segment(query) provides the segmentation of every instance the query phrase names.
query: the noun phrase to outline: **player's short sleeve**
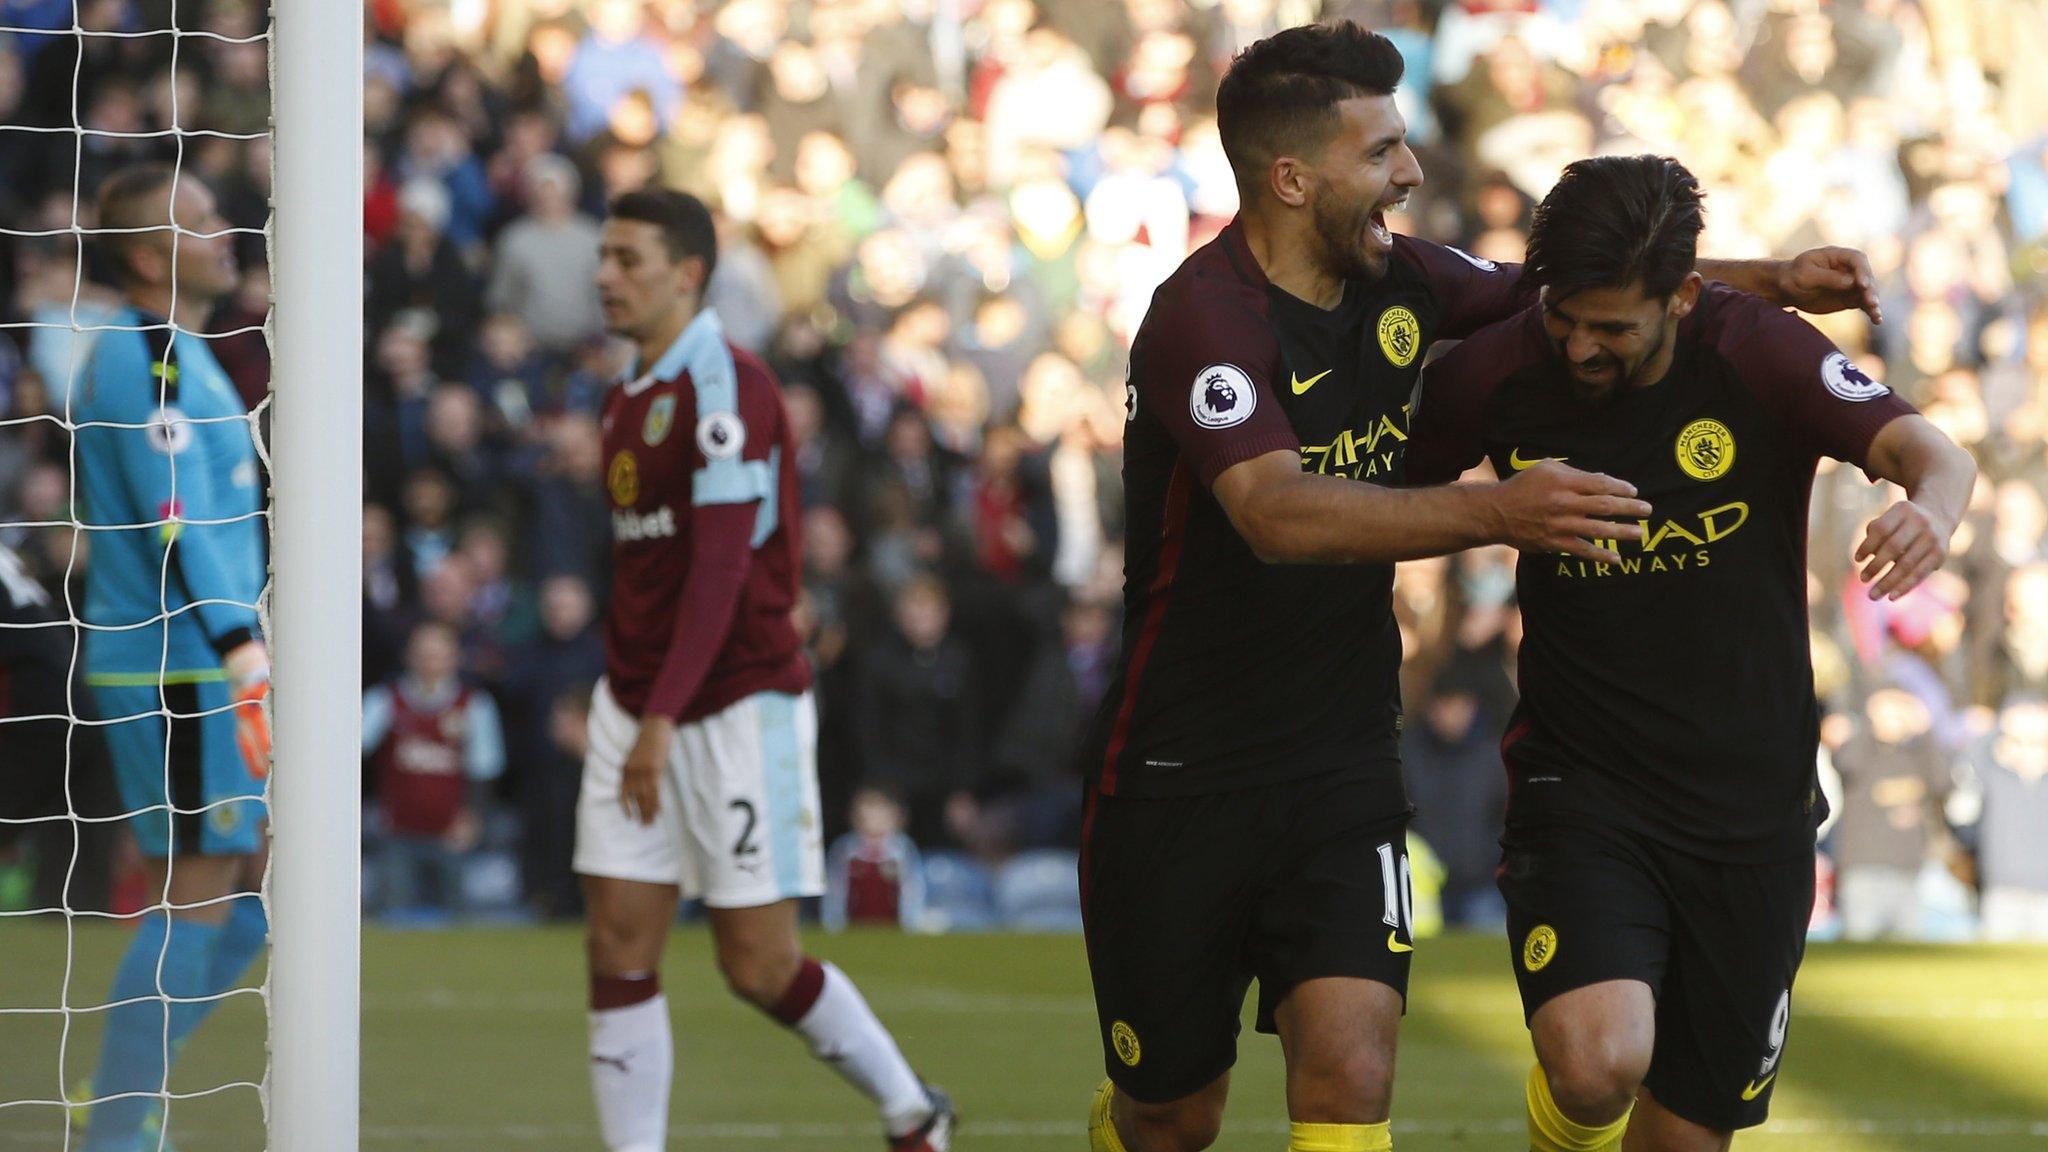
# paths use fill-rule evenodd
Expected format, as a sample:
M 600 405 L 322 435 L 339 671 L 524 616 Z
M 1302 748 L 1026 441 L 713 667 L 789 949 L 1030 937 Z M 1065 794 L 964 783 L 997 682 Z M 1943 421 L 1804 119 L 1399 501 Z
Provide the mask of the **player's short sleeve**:
M 1399 235 L 1394 240 L 1395 259 L 1401 259 L 1422 276 L 1440 311 L 1439 329 L 1430 335 L 1432 339 L 1462 339 L 1484 327 L 1508 319 L 1533 301 L 1533 295 L 1524 291 L 1521 264 L 1499 263 L 1478 257 L 1457 248 Z
M 1216 297 L 1201 298 L 1200 291 L 1186 291 L 1156 300 L 1132 357 L 1128 400 L 1133 418 L 1141 412 L 1158 419 L 1205 487 L 1232 465 L 1275 451 L 1299 451 L 1299 441 L 1279 401 L 1274 384 L 1282 362 L 1277 341 L 1258 301 L 1242 291 L 1219 288 Z
M 748 356 L 732 358 L 704 372 L 693 371 L 697 402 L 692 444 L 696 466 L 691 479 L 692 507 L 758 503 L 757 521 L 752 543 L 756 548 L 773 533 L 779 513 L 778 479 L 781 468 L 782 410 L 777 387 L 766 366 Z
M 1483 413 L 1489 389 L 1486 360 L 1468 340 L 1453 351 L 1426 366 L 1419 376 L 1411 408 L 1410 433 L 1404 464 L 1406 483 L 1412 486 L 1438 485 L 1452 482 L 1483 459 Z
M 1863 467 L 1873 438 L 1892 420 L 1915 411 L 1914 407 L 1858 368 L 1834 343 L 1805 320 L 1755 297 L 1719 287 L 1708 292 L 1725 297 L 1719 302 L 1726 313 L 1718 319 L 1716 345 L 1760 403 L 1796 440 L 1814 452 Z
M 1410 414 L 1411 436 L 1405 459 L 1406 482 L 1412 486 L 1450 483 L 1484 459 L 1486 426 L 1496 393 L 1509 378 L 1544 360 L 1549 347 L 1536 309 L 1526 308 L 1518 315 L 1480 330 L 1425 367 L 1418 378 Z

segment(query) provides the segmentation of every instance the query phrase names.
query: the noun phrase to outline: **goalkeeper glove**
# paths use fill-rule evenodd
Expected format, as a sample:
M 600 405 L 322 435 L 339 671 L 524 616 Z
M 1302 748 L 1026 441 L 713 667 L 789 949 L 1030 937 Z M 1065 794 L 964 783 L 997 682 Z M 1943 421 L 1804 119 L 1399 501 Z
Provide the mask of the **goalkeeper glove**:
M 269 705 L 270 671 L 266 648 L 260 641 L 252 640 L 235 648 L 225 656 L 223 662 L 234 712 L 238 749 L 251 775 L 259 780 L 267 777 L 270 765 L 271 733 Z

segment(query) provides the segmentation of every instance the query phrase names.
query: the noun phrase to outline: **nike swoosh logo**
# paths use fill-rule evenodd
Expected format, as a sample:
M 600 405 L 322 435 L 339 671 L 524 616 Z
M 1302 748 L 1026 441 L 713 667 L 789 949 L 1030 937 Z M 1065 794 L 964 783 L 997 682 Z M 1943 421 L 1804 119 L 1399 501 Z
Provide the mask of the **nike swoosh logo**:
M 1325 370 L 1304 381 L 1296 375 L 1290 372 L 1292 392 L 1296 395 L 1302 395 L 1333 370 Z
M 1386 943 L 1391 953 L 1407 953 L 1413 951 L 1413 945 L 1399 943 L 1397 930 L 1391 930 Z
M 1759 1080 L 1751 1082 L 1742 1093 L 1741 1097 L 1744 1102 L 1752 1101 L 1765 1090 L 1774 1079 L 1777 1073 L 1775 1071 Z
M 1512 450 L 1508 461 L 1512 469 L 1516 471 L 1524 470 L 1544 461 L 1553 459 L 1559 462 L 1564 462 L 1568 457 L 1539 457 L 1534 460 L 1521 458 L 1519 447 Z

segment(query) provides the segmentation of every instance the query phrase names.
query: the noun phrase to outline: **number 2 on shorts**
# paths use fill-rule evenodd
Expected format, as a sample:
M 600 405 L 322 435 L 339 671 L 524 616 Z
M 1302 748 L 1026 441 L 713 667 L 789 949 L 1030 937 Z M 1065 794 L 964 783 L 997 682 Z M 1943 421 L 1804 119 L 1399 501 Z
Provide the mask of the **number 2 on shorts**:
M 751 856 L 759 853 L 759 846 L 752 841 L 757 821 L 757 815 L 753 803 L 744 799 L 737 799 L 730 802 L 730 807 L 741 812 L 744 818 L 744 824 L 734 844 L 732 851 L 736 859 Z

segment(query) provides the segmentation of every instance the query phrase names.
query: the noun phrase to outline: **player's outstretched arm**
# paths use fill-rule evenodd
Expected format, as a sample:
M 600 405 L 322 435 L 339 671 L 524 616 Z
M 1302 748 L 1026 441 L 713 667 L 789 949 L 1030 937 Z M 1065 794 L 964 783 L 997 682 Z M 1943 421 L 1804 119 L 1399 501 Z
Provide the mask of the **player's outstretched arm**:
M 1922 416 L 1911 413 L 1888 422 L 1871 442 L 1866 459 L 1866 473 L 1902 486 L 1908 496 L 1872 521 L 1854 557 L 1863 567 L 1859 578 L 1872 585 L 1867 593 L 1872 600 L 1899 599 L 1940 568 L 1946 558 L 1950 540 L 1965 511 L 1978 474 L 1974 459 Z
M 1697 265 L 1702 276 L 1763 298 L 1782 307 L 1792 307 L 1811 314 L 1824 314 L 1855 309 L 1863 311 L 1874 324 L 1883 322 L 1875 275 L 1864 252 L 1847 247 L 1821 247 L 1810 249 L 1789 260 L 1698 260 Z
M 1548 461 L 1503 482 L 1414 489 L 1393 489 L 1301 472 L 1298 451 L 1270 452 L 1232 466 L 1218 475 L 1211 488 L 1236 528 L 1260 559 L 1270 563 L 1361 563 L 1390 562 L 1444 554 L 1491 543 L 1506 543 L 1528 551 L 1568 554 L 1599 562 L 1619 563 L 1616 555 L 1593 540 L 1640 540 L 1641 526 L 1610 519 L 1647 517 L 1651 512 L 1626 482 Z

